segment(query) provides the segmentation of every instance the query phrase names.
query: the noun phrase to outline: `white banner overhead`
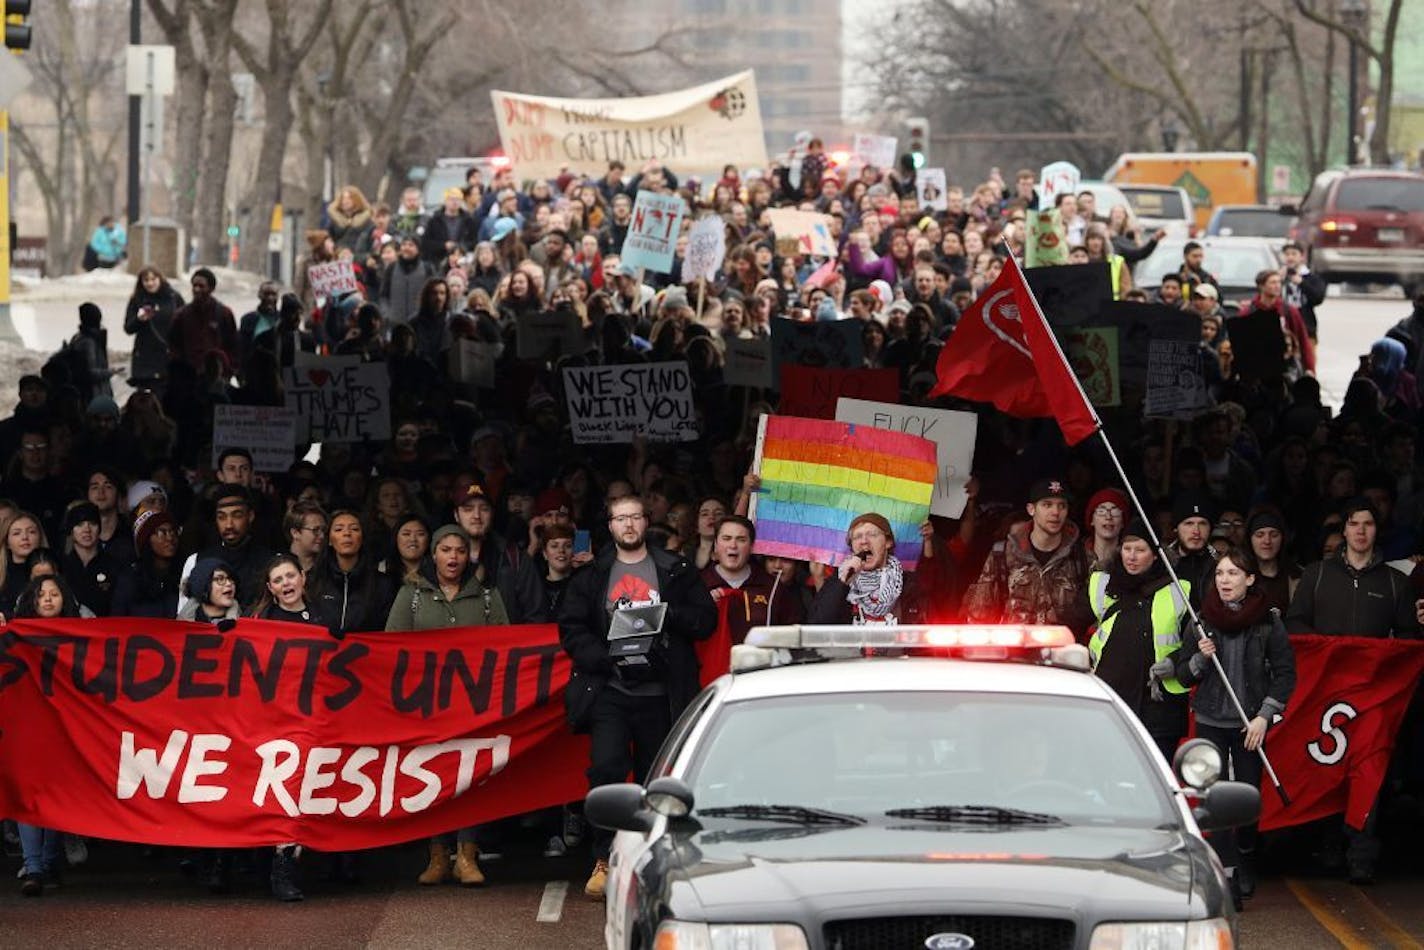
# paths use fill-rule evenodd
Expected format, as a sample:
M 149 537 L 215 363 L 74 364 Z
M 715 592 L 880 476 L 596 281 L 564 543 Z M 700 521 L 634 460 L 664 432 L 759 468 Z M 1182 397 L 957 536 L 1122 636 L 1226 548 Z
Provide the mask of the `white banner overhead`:
M 555 178 L 565 166 L 577 172 L 600 175 L 611 160 L 620 160 L 633 173 L 651 159 L 670 166 L 695 164 L 698 168 L 719 169 L 725 164 L 765 168 L 767 158 L 754 74 L 749 70 L 705 85 L 654 96 L 614 99 L 563 99 L 492 90 L 491 95 L 503 149 L 520 178 Z

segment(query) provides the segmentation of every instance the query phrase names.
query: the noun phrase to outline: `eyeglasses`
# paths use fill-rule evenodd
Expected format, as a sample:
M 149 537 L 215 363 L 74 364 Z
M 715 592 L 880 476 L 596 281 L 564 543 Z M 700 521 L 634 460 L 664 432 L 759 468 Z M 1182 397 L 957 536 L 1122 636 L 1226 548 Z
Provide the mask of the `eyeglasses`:
M 323 535 L 327 533 L 327 527 L 324 525 L 302 525 L 298 530 L 309 532 L 319 535 Z
M 1244 526 L 1245 522 L 1241 519 L 1219 520 L 1216 526 L 1220 528 L 1235 528 Z
M 215 573 L 212 578 L 212 583 L 216 585 L 221 584 L 235 584 L 235 579 L 227 574 L 219 573 Z
M 641 522 L 647 519 L 645 514 L 640 513 L 638 514 L 628 514 L 613 516 L 609 517 L 611 522 L 621 524 L 628 524 Z
M 22 449 L 30 451 L 37 451 L 47 449 L 49 443 L 22 443 Z

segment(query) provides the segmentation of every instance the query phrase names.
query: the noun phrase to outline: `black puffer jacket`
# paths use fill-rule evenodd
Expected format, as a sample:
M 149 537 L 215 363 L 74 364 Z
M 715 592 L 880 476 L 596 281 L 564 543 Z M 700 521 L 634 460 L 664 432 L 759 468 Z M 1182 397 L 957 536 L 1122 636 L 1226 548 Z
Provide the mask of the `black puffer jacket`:
M 339 635 L 357 631 L 383 631 L 399 585 L 393 577 L 379 572 L 368 558 L 359 557 L 354 568 L 349 572 L 342 570 L 334 554 L 328 548 L 314 567 L 310 579 L 309 596 Z
M 1411 580 L 1387 564 L 1376 551 L 1370 563 L 1360 571 L 1349 565 L 1345 558 L 1346 550 L 1343 546 L 1338 554 L 1306 567 L 1286 615 L 1286 628 L 1291 633 L 1312 633 L 1387 638 L 1419 638 Z

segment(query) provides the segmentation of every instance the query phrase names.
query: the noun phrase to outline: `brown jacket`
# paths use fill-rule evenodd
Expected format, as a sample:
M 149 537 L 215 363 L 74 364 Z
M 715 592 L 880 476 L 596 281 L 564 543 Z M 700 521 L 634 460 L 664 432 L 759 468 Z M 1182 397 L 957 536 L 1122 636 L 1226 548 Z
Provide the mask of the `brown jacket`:
M 1082 637 L 1091 619 L 1082 608 L 1089 571 L 1086 553 L 1079 541 L 1079 529 L 1071 523 L 1066 525 L 1059 546 L 1042 567 L 1030 549 L 1031 522 L 1022 522 L 1013 526 L 1004 540 L 994 545 L 977 581 L 973 584 L 966 595 L 965 612 L 970 622 L 1064 624 Z

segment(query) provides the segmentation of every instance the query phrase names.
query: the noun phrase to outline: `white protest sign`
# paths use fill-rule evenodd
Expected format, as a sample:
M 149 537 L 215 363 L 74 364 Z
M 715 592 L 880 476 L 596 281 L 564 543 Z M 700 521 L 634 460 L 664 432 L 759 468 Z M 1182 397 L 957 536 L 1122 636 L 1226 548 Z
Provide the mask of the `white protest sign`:
M 308 280 L 314 296 L 332 297 L 356 291 L 358 287 L 352 261 L 335 261 L 330 263 L 312 264 L 308 266 Z
M 1038 189 L 1040 209 L 1052 209 L 1059 195 L 1066 193 L 1077 193 L 1082 173 L 1074 164 L 1064 161 L 1058 161 L 1045 166 L 1041 169 Z
M 725 235 L 725 223 L 720 216 L 714 214 L 699 219 L 692 226 L 688 235 L 688 244 L 681 279 L 686 283 L 699 277 L 711 282 L 716 279 L 723 265 L 726 250 Z
M 297 415 L 286 407 L 215 404 L 213 411 L 212 467 L 216 470 L 219 453 L 229 448 L 244 448 L 252 454 L 253 466 L 256 471 L 266 473 L 285 473 L 294 461 L 297 438 Z
M 726 340 L 726 357 L 723 375 L 724 380 L 728 385 L 743 386 L 753 388 L 773 388 L 770 341 L 765 338 L 754 338 L 750 339 L 732 338 Z
M 754 71 L 748 70 L 695 87 L 650 96 L 608 99 L 567 99 L 491 90 L 491 98 L 502 147 L 522 179 L 557 178 L 564 169 L 602 175 L 611 159 L 622 161 L 632 170 L 652 160 L 679 169 L 689 165 L 710 170 L 730 163 L 744 168 L 766 168 L 768 163 Z
M 320 361 L 308 366 L 291 368 L 284 371 L 287 407 L 296 413 L 299 439 L 311 442 L 359 442 L 367 439 L 381 441 L 391 438 L 389 379 L 384 363 L 359 363 L 355 365 L 325 364 Z
M 497 345 L 481 341 L 461 338 L 453 341 L 448 358 L 448 368 L 451 378 L 455 381 L 472 385 L 481 388 L 492 389 L 495 385 L 495 366 Z
M 826 257 L 835 256 L 837 252 L 836 242 L 831 233 L 831 220 L 828 215 L 800 210 L 768 208 L 766 212 L 778 241 L 794 238 L 797 244 L 797 253 L 810 256 Z
M 574 442 L 580 444 L 629 443 L 639 434 L 652 441 L 691 441 L 699 437 L 692 401 L 692 384 L 687 364 L 679 361 L 644 364 L 623 364 L 594 367 L 564 367 L 563 374 L 565 396 Z
M 881 169 L 889 169 L 895 167 L 897 142 L 897 137 L 860 133 L 856 133 L 853 142 L 853 154 L 860 158 L 864 164 Z
M 947 176 L 944 168 L 922 168 L 916 174 L 917 195 L 920 207 L 943 211 L 947 210 Z
M 973 413 L 911 406 L 842 397 L 837 400 L 835 419 L 839 421 L 908 433 L 928 439 L 936 443 L 938 472 L 930 509 L 931 514 L 954 518 L 962 516 L 967 500 L 965 487 L 969 477 L 977 430 L 977 415 Z
M 663 195 L 641 189 L 637 195 L 627 233 L 620 254 L 623 262 L 659 273 L 669 273 L 672 269 L 673 256 L 687 205 L 679 195 Z

